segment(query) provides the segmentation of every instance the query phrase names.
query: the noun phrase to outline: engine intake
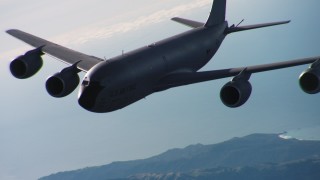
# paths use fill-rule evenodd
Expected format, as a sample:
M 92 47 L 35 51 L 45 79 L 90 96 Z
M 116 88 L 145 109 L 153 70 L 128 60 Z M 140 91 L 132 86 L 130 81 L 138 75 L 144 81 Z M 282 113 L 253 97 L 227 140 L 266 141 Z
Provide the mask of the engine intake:
M 41 57 L 44 53 L 41 50 L 42 47 L 39 47 L 39 48 L 26 52 L 25 55 L 20 56 L 12 61 L 10 64 L 10 68 L 11 74 L 15 77 L 19 79 L 25 79 L 30 77 L 37 73 L 41 68 L 43 64 L 43 61 Z
M 78 85 L 80 81 L 80 79 L 77 73 L 78 73 L 78 70 L 74 64 L 73 66 L 65 68 L 60 72 L 55 74 L 47 79 L 46 84 L 46 89 L 49 94 L 54 97 L 59 98 L 64 97 L 68 95 L 74 91 Z
M 224 105 L 228 106 L 226 107 L 234 108 L 239 107 L 246 103 L 250 96 L 252 91 L 252 87 L 249 81 L 231 81 L 222 87 L 220 94 L 220 97 Z
M 318 69 L 313 68 L 309 68 L 301 74 L 299 78 L 299 82 L 301 89 L 305 92 L 309 94 L 315 94 L 320 92 L 320 70 Z

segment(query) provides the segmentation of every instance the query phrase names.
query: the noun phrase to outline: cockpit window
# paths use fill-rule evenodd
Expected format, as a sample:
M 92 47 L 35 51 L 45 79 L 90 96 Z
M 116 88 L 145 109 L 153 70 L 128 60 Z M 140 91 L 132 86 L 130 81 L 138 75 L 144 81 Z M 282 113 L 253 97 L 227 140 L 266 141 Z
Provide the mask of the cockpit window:
M 83 80 L 82 85 L 87 86 L 89 85 L 90 81 L 86 79 L 87 80 Z
M 93 86 L 101 86 L 100 83 L 101 82 L 95 81 L 89 81 L 88 79 L 84 79 L 82 83 L 83 86 L 90 86 L 88 85 Z

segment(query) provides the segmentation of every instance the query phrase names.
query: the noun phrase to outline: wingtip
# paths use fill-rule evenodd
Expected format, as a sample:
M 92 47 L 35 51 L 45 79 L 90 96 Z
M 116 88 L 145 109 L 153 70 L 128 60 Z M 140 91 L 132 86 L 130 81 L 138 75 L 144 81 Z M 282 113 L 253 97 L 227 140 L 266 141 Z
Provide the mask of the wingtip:
M 291 20 L 285 20 L 287 21 L 282 21 L 281 24 L 287 24 L 291 22 Z
M 9 29 L 5 31 L 6 33 L 10 34 L 11 31 L 12 33 L 13 29 Z
M 174 17 L 170 19 L 174 21 L 177 20 L 178 18 L 179 17 Z
M 16 29 L 10 29 L 6 30 L 6 33 L 10 34 L 14 34 L 12 33 L 19 31 Z

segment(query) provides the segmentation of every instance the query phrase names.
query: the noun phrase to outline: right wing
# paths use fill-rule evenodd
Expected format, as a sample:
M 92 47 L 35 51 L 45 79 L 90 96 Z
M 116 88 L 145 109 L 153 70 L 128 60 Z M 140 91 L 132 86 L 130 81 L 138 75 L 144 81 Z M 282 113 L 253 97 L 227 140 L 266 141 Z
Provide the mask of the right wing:
M 318 57 L 314 57 L 294 60 L 275 63 L 260 65 L 245 67 L 233 68 L 208 71 L 198 72 L 190 72 L 178 73 L 169 75 L 161 80 L 155 88 L 155 91 L 160 91 L 171 88 L 181 86 L 192 84 L 224 78 L 237 76 L 243 71 L 250 74 L 279 69 L 297 66 L 306 64 L 310 64 L 320 60 L 320 56 Z
M 103 59 L 92 56 L 87 55 L 70 49 L 51 42 L 35 36 L 19 30 L 13 29 L 6 31 L 9 34 L 19 39 L 32 46 L 37 48 L 42 47 L 41 50 L 42 51 L 59 59 L 63 62 L 72 65 L 77 63 L 77 68 L 85 72 L 89 71 L 93 66 L 103 61 Z

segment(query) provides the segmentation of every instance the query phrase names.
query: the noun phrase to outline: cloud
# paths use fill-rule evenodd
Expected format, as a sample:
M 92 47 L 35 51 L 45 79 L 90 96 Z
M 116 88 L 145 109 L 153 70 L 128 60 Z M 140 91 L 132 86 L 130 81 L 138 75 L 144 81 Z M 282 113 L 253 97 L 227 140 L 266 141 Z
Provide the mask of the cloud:
M 137 30 L 146 26 L 149 26 L 153 24 L 159 23 L 165 20 L 167 20 L 173 17 L 188 11 L 199 8 L 204 7 L 212 3 L 212 0 L 197 0 L 192 2 L 174 7 L 170 9 L 166 9 L 155 12 L 147 16 L 142 16 L 132 21 L 123 22 L 108 26 L 108 22 L 106 21 L 101 22 L 86 26 L 87 27 L 79 28 L 74 30 L 56 37 L 54 41 L 67 45 L 74 44 L 79 45 L 77 44 L 82 44 L 92 40 L 109 38 L 117 34 L 125 33 L 129 31 Z
M 132 21 L 128 20 L 124 22 L 120 22 L 109 26 L 110 20 L 114 17 L 98 22 L 93 23 L 70 31 L 59 35 L 54 37 L 42 37 L 50 41 L 55 42 L 64 46 L 69 46 L 80 45 L 92 41 L 102 39 L 106 39 L 111 37 L 115 35 L 122 34 L 131 31 L 138 30 L 151 25 L 166 21 L 173 17 L 177 16 L 189 11 L 211 5 L 212 0 L 196 0 L 191 2 L 170 8 L 171 9 L 164 9 L 157 11 L 145 16 L 141 16 L 136 18 Z M 1 54 L 2 58 L 8 61 L 22 54 L 28 50 L 33 49 L 28 46 L 23 47 L 4 52 Z
M 3 53 L 1 53 L 1 59 L 4 59 L 5 62 L 8 62 L 12 60 L 20 55 L 24 54 L 27 51 L 33 49 L 29 47 L 31 46 L 24 46 L 19 48 L 18 48 L 7 51 Z

